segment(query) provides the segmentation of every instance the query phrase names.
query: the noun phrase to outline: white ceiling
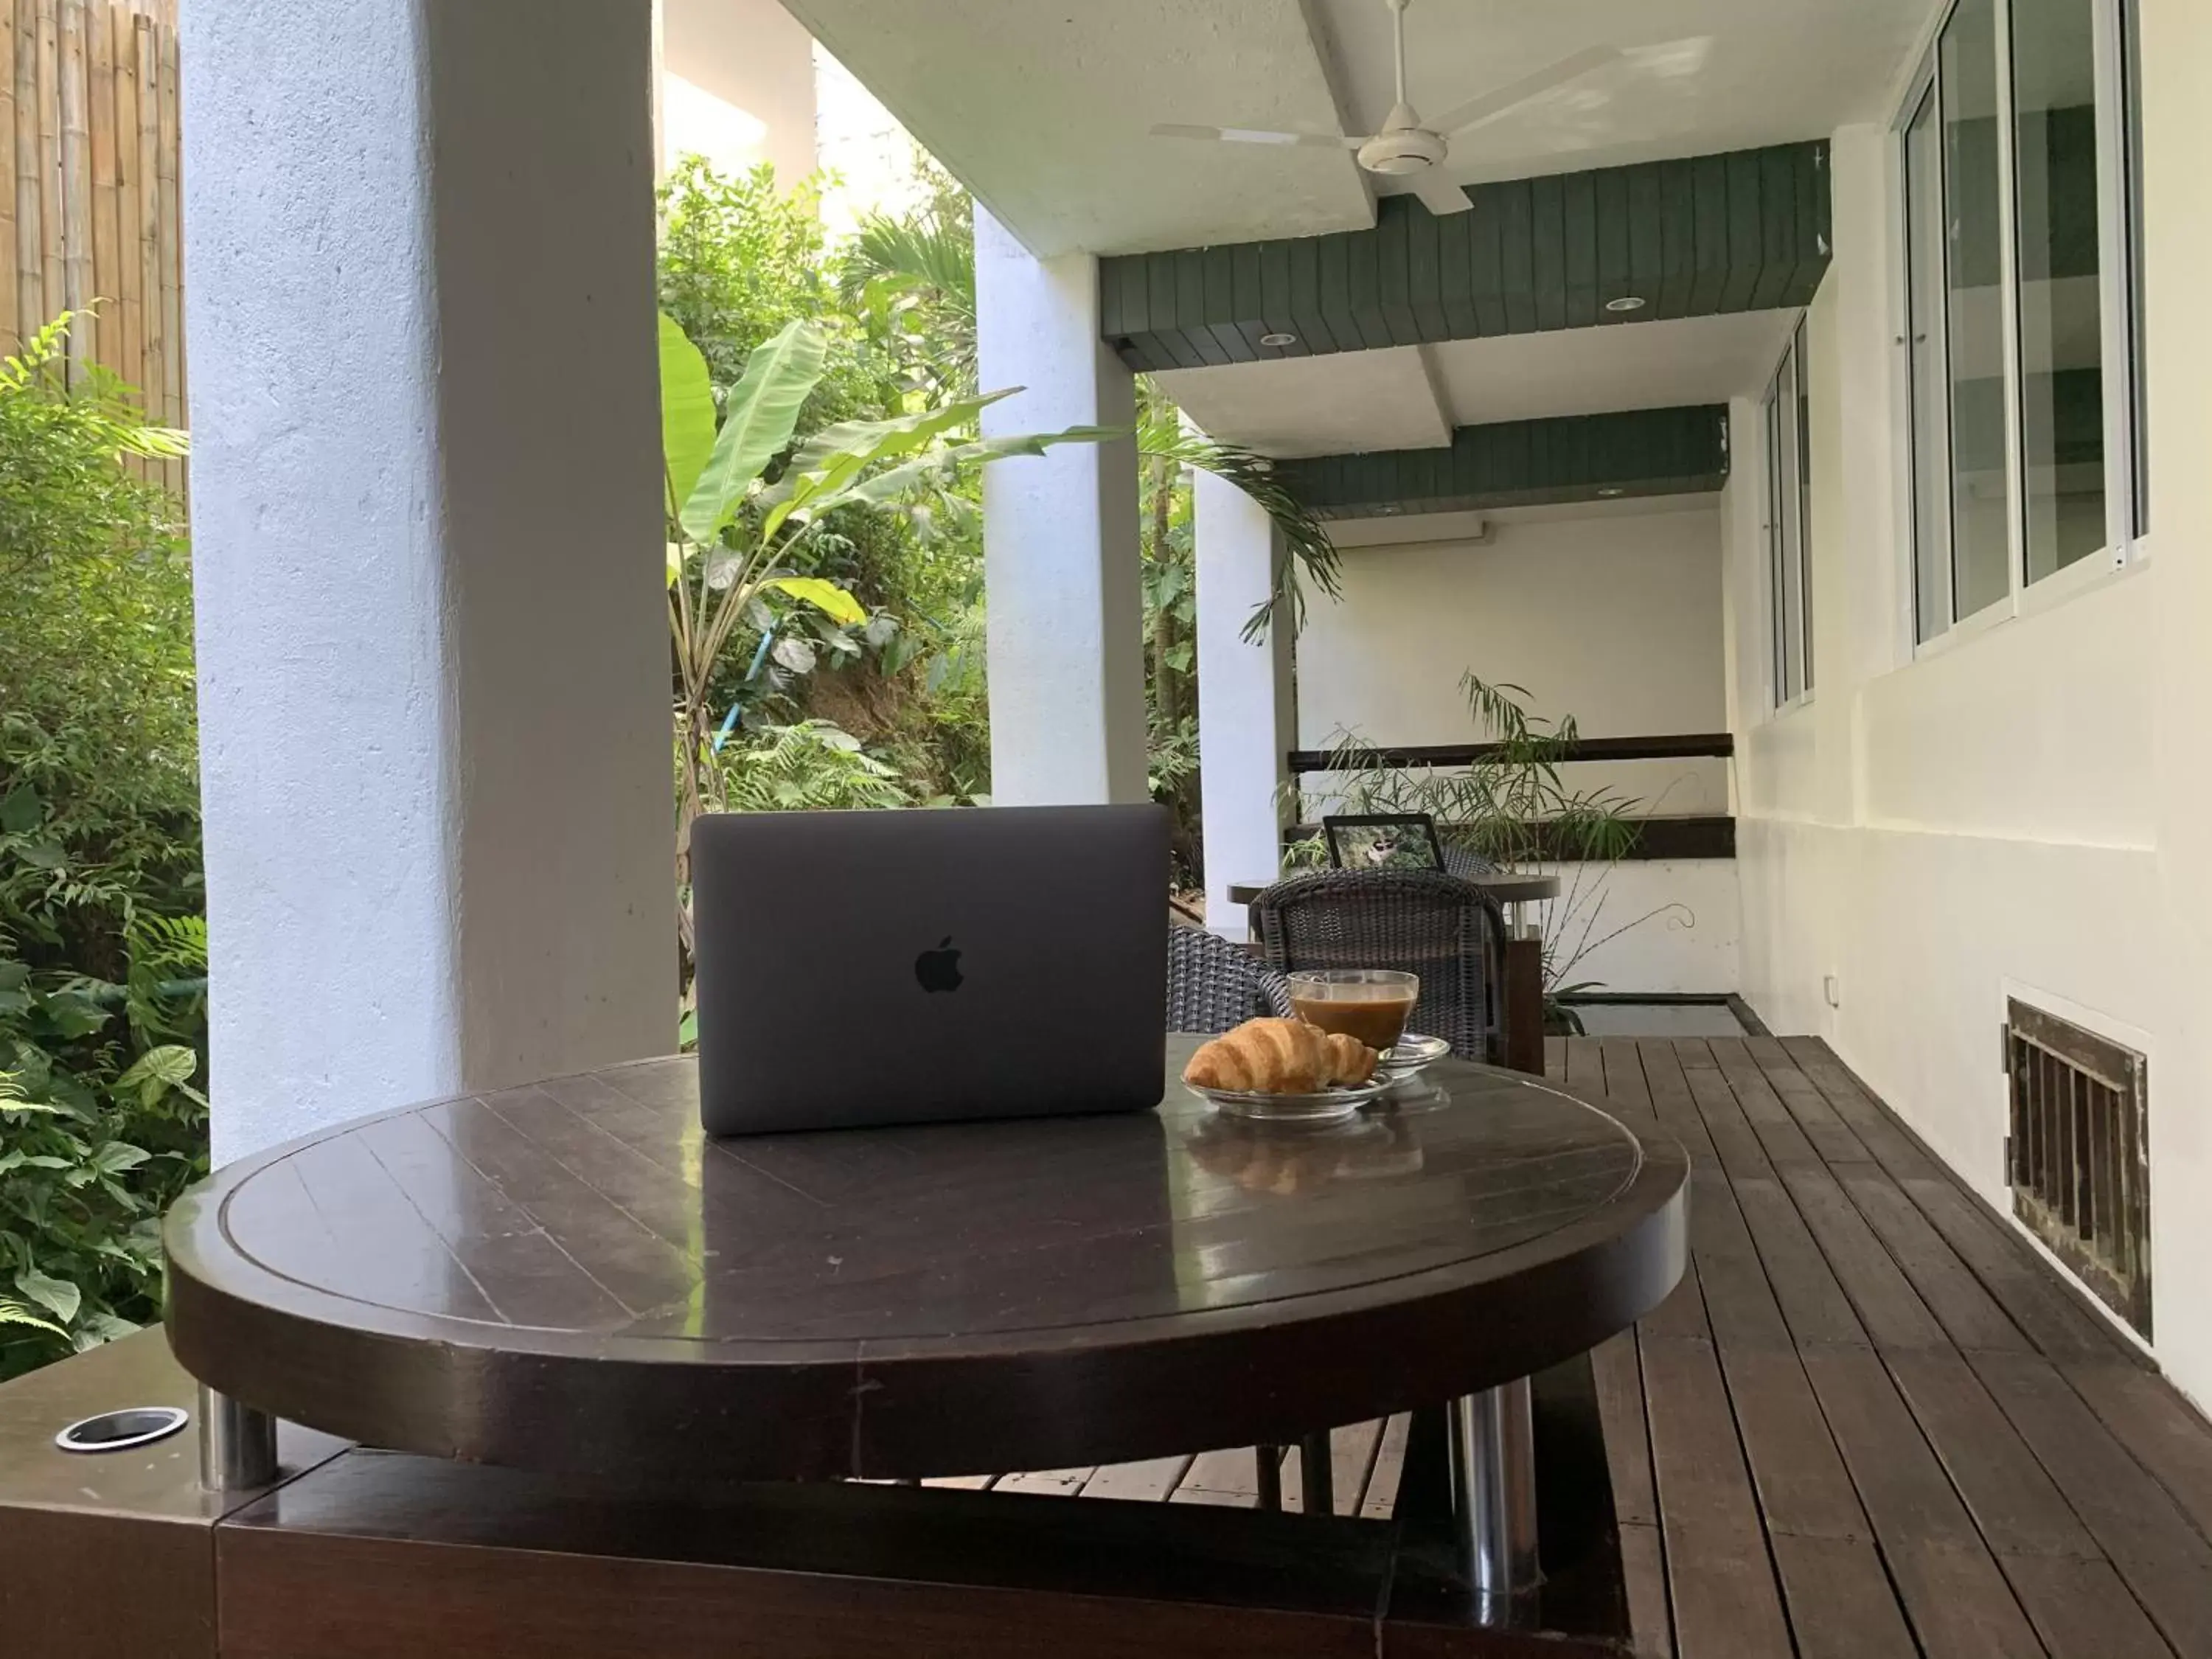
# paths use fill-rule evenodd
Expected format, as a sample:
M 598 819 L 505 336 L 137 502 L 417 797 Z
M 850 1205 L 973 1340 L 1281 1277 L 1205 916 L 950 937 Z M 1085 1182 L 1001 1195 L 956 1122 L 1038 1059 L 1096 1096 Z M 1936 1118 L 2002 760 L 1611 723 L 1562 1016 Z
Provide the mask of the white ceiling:
M 1371 196 L 1348 155 L 1317 149 L 1190 144 L 1151 137 L 1154 123 L 1201 121 L 1232 90 L 1239 114 L 1260 126 L 1322 132 L 1337 129 L 1338 107 L 1297 0 L 785 0 L 786 7 L 1036 255 L 1142 251 L 1343 230 L 1372 223 Z
M 1154 377 L 1194 421 L 1215 437 L 1279 457 L 1443 447 L 1455 426 L 1714 402 L 1760 392 L 1770 380 L 1798 313 L 1771 311 L 1453 342 L 1433 347 L 1363 351 L 1165 373 Z
M 1322 234 L 1372 223 L 1371 183 L 1340 150 L 1197 143 L 1150 137 L 1158 121 L 1330 132 L 1373 130 L 1393 98 L 1385 0 L 784 0 L 786 4 L 1034 253 L 1117 252 Z M 1624 58 L 1483 125 L 1456 144 L 1447 170 L 1465 183 L 1822 137 L 1845 123 L 1880 119 L 1937 0 L 1413 0 L 1407 15 L 1411 88 L 1416 106 L 1436 112 L 1597 43 L 1620 47 Z M 1429 446 L 1448 441 L 1449 424 L 1721 400 L 1763 386 L 1792 319 L 1769 313 L 1547 333 L 1402 351 L 1350 353 L 1162 375 L 1172 395 L 1215 436 L 1280 456 Z
M 1798 313 L 1768 311 L 1449 343 L 1431 349 L 1455 426 L 1723 401 L 1762 390 L 1771 377 Z
M 1448 170 L 1463 183 L 1710 153 L 1826 136 L 1840 125 L 1887 118 L 1883 100 L 1936 8 L 1934 0 L 1413 0 L 1407 13 L 1409 91 L 1418 110 L 1436 113 L 1595 45 L 1619 47 L 1624 60 L 1540 96 L 1454 143 Z M 1363 131 L 1380 124 L 1395 97 L 1389 21 L 1383 0 L 1315 0 L 1314 9 L 1338 71 L 1347 116 Z
M 1166 372 L 1153 377 L 1192 420 L 1216 437 L 1275 458 L 1443 447 L 1450 443 L 1452 421 L 1442 407 L 1421 348 L 1404 347 Z
M 1368 179 L 1344 152 L 1310 148 L 1197 143 L 1150 136 L 1159 121 L 1325 132 L 1374 130 L 1392 102 L 1389 14 L 1384 0 L 785 0 L 786 6 L 1036 254 L 1127 252 L 1324 233 L 1372 222 Z M 1841 124 L 1884 118 L 1883 101 L 1936 8 L 1936 0 L 1414 0 L 1407 14 L 1411 85 L 1416 104 L 1435 112 L 1595 44 L 1620 47 L 1625 59 L 1506 113 L 1455 144 L 1448 171 L 1465 183 L 1827 136 Z

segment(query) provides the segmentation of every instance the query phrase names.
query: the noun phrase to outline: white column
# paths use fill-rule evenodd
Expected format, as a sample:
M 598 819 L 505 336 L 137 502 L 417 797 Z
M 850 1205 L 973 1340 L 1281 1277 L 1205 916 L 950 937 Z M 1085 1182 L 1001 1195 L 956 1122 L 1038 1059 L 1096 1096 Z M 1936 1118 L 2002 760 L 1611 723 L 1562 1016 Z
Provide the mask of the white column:
M 1266 512 L 1235 486 L 1201 471 L 1194 476 L 1198 685 L 1204 853 L 1209 927 L 1231 939 L 1249 936 L 1245 907 L 1230 902 L 1230 883 L 1271 878 L 1279 869 L 1284 817 L 1280 791 L 1288 779 L 1286 756 L 1296 738 L 1291 628 L 1280 610 L 1261 642 L 1247 641 L 1243 631 L 1256 608 L 1269 602 L 1280 541 Z
M 668 647 L 664 611 L 653 295 L 650 0 L 224 0 L 184 8 L 184 71 L 192 88 L 185 164 L 201 727 L 213 990 L 212 1076 L 218 1161 L 374 1109 L 668 1050 L 675 1035 Z
M 985 472 L 984 509 L 994 799 L 1002 805 L 1127 802 L 1147 799 L 1136 444 L 1133 436 L 1104 444 L 1059 446 L 1041 458 L 1014 458 Z M 980 377 L 985 389 L 1026 388 L 984 413 L 985 434 L 1059 429 L 1075 425 L 1134 426 L 1133 376 L 1100 338 L 1097 260 L 1088 254 L 1037 260 L 979 205 L 975 212 Z

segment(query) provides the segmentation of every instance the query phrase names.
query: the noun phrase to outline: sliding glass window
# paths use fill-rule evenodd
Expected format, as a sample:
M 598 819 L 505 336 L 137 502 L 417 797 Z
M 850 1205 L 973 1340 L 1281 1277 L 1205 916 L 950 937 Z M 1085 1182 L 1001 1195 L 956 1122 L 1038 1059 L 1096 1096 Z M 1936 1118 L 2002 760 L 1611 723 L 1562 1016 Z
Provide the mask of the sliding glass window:
M 2107 544 L 2100 256 L 2100 213 L 2094 70 L 2096 28 L 2093 0 L 2012 0 L 2011 28 L 2026 571 L 2030 584 L 2101 550 Z
M 1804 324 L 1801 321 L 1767 390 L 1764 404 L 1766 472 L 1765 512 L 1773 646 L 1772 672 L 1775 705 L 1786 707 L 1804 696 L 1813 687 L 1808 417 L 1809 409 Z
M 1917 639 L 1926 642 L 1960 622 L 2011 603 L 2020 591 L 2106 550 L 2124 550 L 2141 523 L 2135 327 L 2139 316 L 2131 250 L 2131 131 L 2124 108 L 2129 80 L 2121 0 L 1958 0 L 1940 33 L 1924 82 L 1902 120 L 1906 368 L 1909 386 Z M 2118 444 L 2130 457 L 2107 477 L 2107 459 Z

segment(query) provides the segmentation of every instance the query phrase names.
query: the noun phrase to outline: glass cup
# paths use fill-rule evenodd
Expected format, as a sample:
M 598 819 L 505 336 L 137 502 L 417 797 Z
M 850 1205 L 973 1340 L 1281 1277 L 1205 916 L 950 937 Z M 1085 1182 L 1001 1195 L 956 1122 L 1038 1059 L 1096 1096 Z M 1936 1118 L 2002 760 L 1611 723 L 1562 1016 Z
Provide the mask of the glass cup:
M 1293 1007 L 1297 1018 L 1325 1031 L 1348 1035 L 1381 1054 L 1386 1054 L 1399 1042 L 1419 995 L 1419 976 L 1410 972 L 1382 969 L 1337 969 L 1296 971 L 1288 975 Z

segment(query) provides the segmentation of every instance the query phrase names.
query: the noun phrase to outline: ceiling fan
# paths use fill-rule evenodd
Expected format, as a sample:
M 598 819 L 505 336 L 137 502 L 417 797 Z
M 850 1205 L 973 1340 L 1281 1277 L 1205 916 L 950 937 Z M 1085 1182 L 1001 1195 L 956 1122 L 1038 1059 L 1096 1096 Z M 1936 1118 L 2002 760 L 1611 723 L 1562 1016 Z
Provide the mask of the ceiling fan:
M 1232 143 L 1351 149 L 1363 169 L 1382 176 L 1405 178 L 1432 214 L 1467 211 L 1472 204 L 1464 190 L 1440 171 L 1449 153 L 1449 141 L 1484 125 L 1540 94 L 1617 60 L 1621 54 L 1613 47 L 1591 47 L 1462 103 L 1425 124 L 1410 104 L 1407 94 L 1405 15 L 1410 0 L 1385 0 L 1394 15 L 1397 99 L 1379 134 L 1364 137 L 1170 124 L 1156 125 L 1153 136 Z

